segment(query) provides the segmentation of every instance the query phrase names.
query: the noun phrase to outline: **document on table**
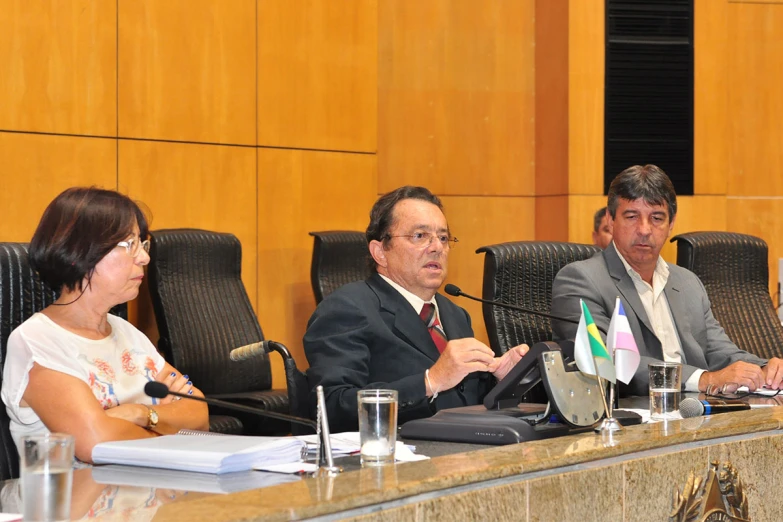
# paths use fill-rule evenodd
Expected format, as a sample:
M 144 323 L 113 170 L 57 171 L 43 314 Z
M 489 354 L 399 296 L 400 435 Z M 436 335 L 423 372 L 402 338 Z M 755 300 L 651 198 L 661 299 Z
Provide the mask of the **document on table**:
M 215 437 L 177 434 L 153 438 L 100 443 L 93 448 L 92 456 L 95 464 L 117 464 L 209 473 L 224 473 L 250 470 L 257 466 L 296 462 L 300 460 L 304 442 L 294 437 L 258 437 L 234 435 Z
M 741 386 L 737 391 L 738 394 L 749 393 L 753 395 L 771 396 L 775 396 L 779 394 L 779 392 L 783 398 L 783 394 L 778 390 L 774 390 L 766 388 L 757 388 L 755 391 L 751 392 L 747 386 Z
M 346 456 L 354 454 L 359 454 L 361 449 L 360 442 L 360 436 L 358 432 L 342 432 L 344 433 L 331 434 L 330 439 L 333 456 L 338 457 Z M 416 447 L 412 445 L 408 445 L 398 440 L 395 447 L 395 460 L 403 462 L 425 460 L 430 457 L 422 455 L 418 455 L 414 453 Z M 316 435 L 306 435 L 296 437 L 300 440 L 306 443 L 308 454 L 315 454 L 318 440 Z

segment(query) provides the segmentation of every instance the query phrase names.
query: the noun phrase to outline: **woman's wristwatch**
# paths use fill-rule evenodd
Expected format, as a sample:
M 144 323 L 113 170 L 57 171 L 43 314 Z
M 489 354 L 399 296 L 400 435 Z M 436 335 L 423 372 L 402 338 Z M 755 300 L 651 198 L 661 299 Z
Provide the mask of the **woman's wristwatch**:
M 158 414 L 155 409 L 148 405 L 144 405 L 148 408 L 147 424 L 146 429 L 153 429 L 157 426 L 159 419 Z

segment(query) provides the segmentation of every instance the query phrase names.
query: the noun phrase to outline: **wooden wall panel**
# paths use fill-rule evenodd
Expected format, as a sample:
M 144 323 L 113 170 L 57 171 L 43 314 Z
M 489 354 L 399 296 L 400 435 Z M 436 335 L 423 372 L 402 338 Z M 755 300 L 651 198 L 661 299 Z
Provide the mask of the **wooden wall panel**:
M 568 229 L 569 233 L 567 241 L 578 243 L 592 244 L 593 221 L 595 212 L 602 207 L 606 206 L 607 202 L 607 196 L 599 195 L 601 196 L 570 196 L 568 199 L 569 212 L 568 213 Z
M 258 315 L 266 337 L 283 343 L 289 348 L 300 368 L 307 367 L 302 345 L 306 324 L 315 308 L 315 301 L 310 281 L 310 267 L 313 239 L 308 232 L 338 229 L 365 230 L 369 220 L 369 211 L 377 197 L 376 159 L 374 155 L 260 148 L 258 152 L 258 284 L 259 292 Z M 273 378 L 278 388 L 285 382 L 283 367 L 279 357 L 272 356 Z
M 461 240 L 450 253 L 447 282 L 455 284 L 467 293 L 477 296 L 482 296 L 484 255 L 474 253 L 479 247 L 504 242 L 530 240 L 535 239 L 535 199 L 530 197 L 477 197 L 441 196 L 451 233 Z M 470 313 L 476 338 L 486 343 L 488 341 L 480 303 L 461 298 L 450 298 Z
M 0 220 L 0 241 L 29 242 L 46 207 L 61 191 L 73 186 L 97 186 L 114 190 L 116 186 L 116 141 L 111 139 L 8 133 L 0 132 L 0 206 L 3 216 Z
M 731 74 L 727 69 L 726 58 L 729 54 L 729 49 L 738 43 L 727 38 L 728 4 L 722 1 L 704 0 L 695 0 L 694 10 L 694 190 L 696 194 L 726 194 L 730 171 L 727 167 L 729 160 L 730 143 L 729 134 L 729 114 L 727 80 Z
M 729 198 L 727 202 L 727 215 L 732 217 L 728 221 L 727 231 L 748 234 L 762 238 L 767 242 L 769 250 L 769 270 L 770 294 L 777 292 L 778 272 L 778 260 L 783 257 L 783 241 L 779 238 L 783 237 L 783 199 Z
M 455 2 L 448 0 L 421 2 L 414 0 L 379 0 L 378 143 L 379 192 L 386 192 L 404 184 L 424 185 L 439 194 L 464 195 L 532 195 L 534 190 L 534 121 L 535 113 L 534 74 L 535 6 L 533 1 Z
M 538 195 L 534 200 L 535 204 L 535 240 L 558 241 L 567 241 L 569 233 L 568 229 L 569 223 L 569 197 L 565 195 L 547 196 Z
M 730 45 L 727 59 L 728 91 L 728 101 L 730 109 L 730 155 L 728 193 L 734 196 L 783 196 L 783 149 L 780 144 L 783 133 L 783 97 L 780 86 L 783 82 L 783 68 L 780 63 L 783 56 L 783 5 L 741 4 L 730 4 L 728 12 Z
M 539 196 L 563 195 L 568 193 L 569 84 L 567 80 L 569 72 L 569 31 L 568 0 L 535 0 L 535 190 L 535 194 Z
M 604 33 L 605 25 L 604 0 L 571 0 L 569 4 L 568 25 L 569 42 L 568 79 L 568 118 L 569 140 L 568 152 L 569 178 L 569 194 L 603 194 L 604 144 L 604 106 L 605 40 Z
M 2 66 L 0 78 L 0 129 L 108 136 L 116 135 L 116 3 L 108 1 L 64 0 L 56 2 L 41 0 L 0 0 L 0 62 Z
M 164 2 L 153 0 L 120 0 L 119 5 L 119 136 L 142 138 L 234 144 L 256 144 L 255 108 L 256 104 L 256 5 L 254 0 L 168 0 Z
M 232 233 L 238 237 L 242 245 L 242 277 L 253 307 L 257 310 L 257 273 L 256 188 L 255 179 L 256 161 L 254 148 L 121 140 L 119 146 L 119 166 L 118 185 L 120 190 L 147 206 L 151 215 L 151 229 L 176 228 L 197 228 Z M 134 324 L 147 334 L 153 342 L 157 342 L 157 331 L 146 292 L 142 290 L 137 316 L 134 308 Z
M 377 108 L 377 21 L 377 2 L 373 0 L 356 0 L 335 2 L 331 0 L 264 0 L 258 2 L 258 144 L 266 146 L 372 152 L 376 152 Z

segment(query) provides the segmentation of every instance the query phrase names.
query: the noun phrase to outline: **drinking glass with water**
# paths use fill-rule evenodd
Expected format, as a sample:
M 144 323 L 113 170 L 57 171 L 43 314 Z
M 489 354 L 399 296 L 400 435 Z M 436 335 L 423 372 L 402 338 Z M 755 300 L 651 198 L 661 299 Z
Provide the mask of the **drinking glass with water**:
M 397 425 L 398 392 L 394 390 L 371 389 L 358 391 L 358 410 L 361 453 L 361 461 L 363 465 L 381 465 L 394 462 Z
M 657 362 L 648 364 L 649 372 L 649 382 L 650 412 L 652 420 L 663 420 L 680 418 L 679 413 L 679 407 L 681 392 L 681 379 L 682 367 L 681 363 L 665 362 Z
M 20 478 L 22 486 L 23 515 L 25 521 L 48 522 L 70 521 L 71 498 L 74 452 L 74 440 L 71 435 L 53 433 L 48 434 L 26 436 L 22 438 L 22 451 L 20 457 Z

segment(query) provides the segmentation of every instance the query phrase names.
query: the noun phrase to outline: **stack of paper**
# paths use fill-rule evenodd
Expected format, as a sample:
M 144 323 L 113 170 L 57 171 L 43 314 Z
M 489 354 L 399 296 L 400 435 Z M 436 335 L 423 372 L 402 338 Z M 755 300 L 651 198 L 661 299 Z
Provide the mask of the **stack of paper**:
M 92 454 L 93 462 L 97 464 L 120 464 L 207 473 L 223 473 L 250 470 L 258 466 L 296 462 L 301 459 L 301 452 L 304 442 L 292 437 L 256 437 L 235 435 L 215 437 L 204 437 L 196 435 L 181 435 L 177 434 L 153 438 L 100 443 L 94 447 Z
M 93 466 L 92 471 L 93 480 L 100 484 L 107 484 L 121 486 L 130 486 L 164 488 L 182 491 L 213 493 L 230 493 L 261 488 L 301 480 L 299 476 L 276 473 L 267 473 L 256 471 L 247 471 L 217 475 L 201 473 L 115 465 Z
M 359 453 L 360 449 L 359 432 L 345 432 L 347 433 L 331 434 L 330 439 L 333 457 L 341 457 Z M 318 444 L 318 435 L 314 434 L 310 435 L 303 435 L 295 437 L 306 444 L 308 453 L 313 455 L 317 452 Z
M 330 441 L 334 458 L 358 454 L 360 453 L 361 449 L 359 432 L 344 432 L 330 435 Z M 408 445 L 398 440 L 395 449 L 395 460 L 406 462 L 428 459 L 429 457 L 414 454 L 416 447 L 412 445 Z M 307 435 L 296 437 L 307 444 L 307 453 L 311 455 L 315 455 L 318 445 L 317 435 Z M 255 468 L 260 469 L 273 470 L 274 468 L 266 466 Z

